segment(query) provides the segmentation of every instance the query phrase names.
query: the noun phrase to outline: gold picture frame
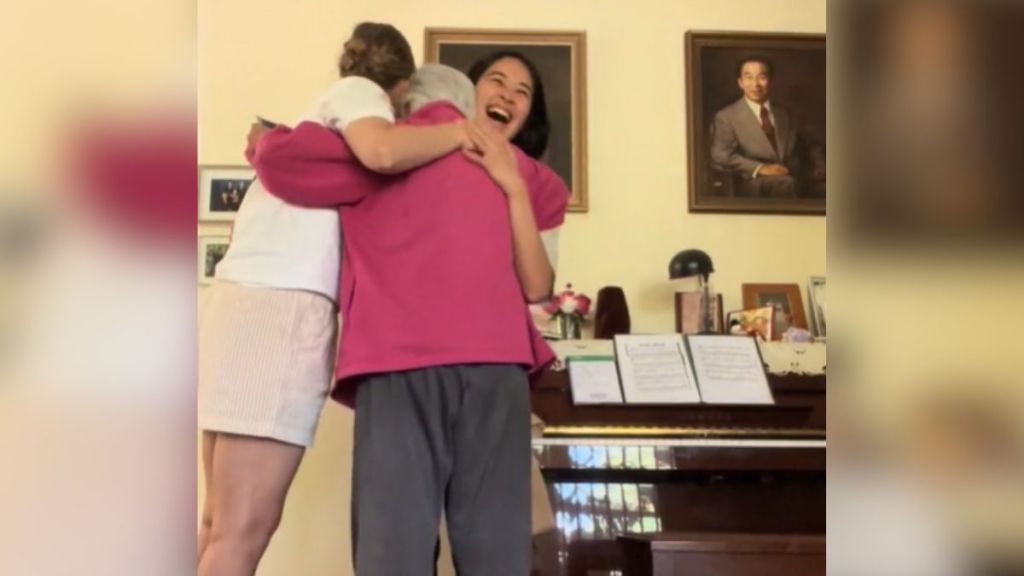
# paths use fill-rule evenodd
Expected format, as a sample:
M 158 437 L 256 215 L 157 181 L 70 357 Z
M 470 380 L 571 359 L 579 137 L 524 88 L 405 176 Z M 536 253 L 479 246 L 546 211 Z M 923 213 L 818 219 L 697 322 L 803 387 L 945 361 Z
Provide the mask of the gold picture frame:
M 467 72 L 476 60 L 496 50 L 503 49 L 519 51 L 537 67 L 543 82 L 551 129 L 547 150 L 541 160 L 548 164 L 565 182 L 571 191 L 568 211 L 582 213 L 588 210 L 587 180 L 586 47 L 586 33 L 582 31 L 541 31 L 441 28 L 427 28 L 425 32 L 425 58 L 427 62 L 442 63 Z
M 825 34 L 698 31 L 685 32 L 687 127 L 689 168 L 688 207 L 692 213 L 731 213 L 825 215 L 826 38 Z M 751 56 L 771 62 L 770 99 L 778 141 L 775 162 L 784 165 L 792 182 L 789 188 L 772 191 L 761 187 L 746 164 L 766 159 L 760 152 L 769 145 L 751 111 L 748 119 L 742 105 L 742 93 L 738 85 L 738 64 Z
M 780 340 L 782 335 L 790 325 L 807 331 L 808 327 L 799 284 L 742 284 L 743 305 L 745 309 L 771 307 L 775 309 L 773 320 L 772 340 Z

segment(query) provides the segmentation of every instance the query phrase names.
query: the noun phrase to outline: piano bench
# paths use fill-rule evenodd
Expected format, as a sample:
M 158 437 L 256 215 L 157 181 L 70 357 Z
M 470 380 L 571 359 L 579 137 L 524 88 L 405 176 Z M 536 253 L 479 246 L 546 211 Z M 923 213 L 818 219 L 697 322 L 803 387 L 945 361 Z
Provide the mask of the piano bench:
M 710 533 L 681 533 L 663 532 L 647 534 L 630 534 L 619 536 L 618 540 L 624 563 L 623 576 L 824 576 L 826 572 L 825 535 Z

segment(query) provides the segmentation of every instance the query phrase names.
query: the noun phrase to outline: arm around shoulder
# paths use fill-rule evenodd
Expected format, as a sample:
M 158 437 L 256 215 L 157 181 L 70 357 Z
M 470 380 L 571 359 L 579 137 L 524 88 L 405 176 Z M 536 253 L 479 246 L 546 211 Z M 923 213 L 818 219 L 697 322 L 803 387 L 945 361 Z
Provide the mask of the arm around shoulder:
M 249 160 L 261 182 L 270 193 L 292 204 L 310 207 L 325 207 L 356 202 L 382 185 L 380 177 L 363 169 L 355 160 L 345 143 L 332 131 L 316 123 L 303 122 L 294 129 L 278 128 L 262 136 L 249 156 Z
M 341 131 L 355 155 L 364 166 L 376 172 L 388 174 L 402 172 L 426 164 L 459 148 L 465 140 L 461 121 L 425 126 L 415 126 L 395 125 L 382 118 L 376 117 L 367 117 L 352 122 Z

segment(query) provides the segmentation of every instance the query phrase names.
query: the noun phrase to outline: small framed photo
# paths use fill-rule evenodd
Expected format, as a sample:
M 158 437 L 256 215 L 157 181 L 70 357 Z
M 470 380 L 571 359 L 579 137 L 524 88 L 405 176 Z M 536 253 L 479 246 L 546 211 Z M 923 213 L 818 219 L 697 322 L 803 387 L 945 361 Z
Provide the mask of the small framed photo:
M 249 187 L 255 178 L 255 172 L 251 167 L 231 166 L 200 166 L 199 173 L 199 222 L 229 222 L 234 220 Z
M 773 321 L 772 338 L 780 341 L 784 332 L 791 327 L 801 328 L 805 330 L 809 329 L 806 318 L 799 285 L 795 284 L 742 284 L 743 305 L 745 309 L 759 308 L 769 306 L 775 309 Z
M 702 329 L 701 323 L 704 310 L 704 292 L 677 292 L 675 296 L 676 304 L 676 332 L 683 334 L 699 334 Z M 723 332 L 723 310 L 721 294 L 710 294 L 711 304 L 709 308 L 710 316 L 710 331 L 717 334 Z
M 225 255 L 230 244 L 230 236 L 225 234 L 201 236 L 198 239 L 198 276 L 199 284 L 204 285 L 208 285 L 212 283 L 215 275 L 216 267 Z
M 814 327 L 814 333 L 818 338 L 825 339 L 826 335 L 825 294 L 825 277 L 816 277 L 810 277 L 808 288 L 809 303 L 811 310 L 811 315 Z
M 771 306 L 744 310 L 732 311 L 728 313 L 727 318 L 728 329 L 727 333 L 731 335 L 743 335 L 756 337 L 766 341 L 770 341 L 775 338 L 774 327 L 775 308 Z

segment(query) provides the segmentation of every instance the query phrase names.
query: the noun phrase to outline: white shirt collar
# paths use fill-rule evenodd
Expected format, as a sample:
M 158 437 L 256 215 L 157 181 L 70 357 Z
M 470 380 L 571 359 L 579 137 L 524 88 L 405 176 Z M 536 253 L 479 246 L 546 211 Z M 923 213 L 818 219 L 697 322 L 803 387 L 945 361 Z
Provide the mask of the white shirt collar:
M 744 99 L 749 107 L 758 118 L 760 118 L 760 112 L 762 105 L 744 97 Z M 763 106 L 771 113 L 771 106 L 770 100 L 764 102 Z

